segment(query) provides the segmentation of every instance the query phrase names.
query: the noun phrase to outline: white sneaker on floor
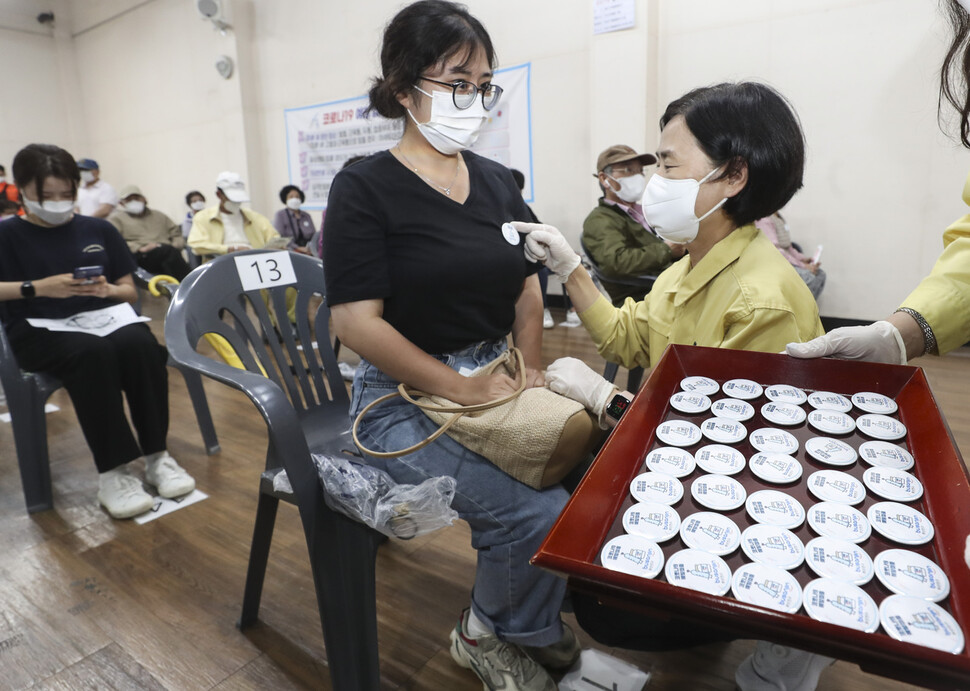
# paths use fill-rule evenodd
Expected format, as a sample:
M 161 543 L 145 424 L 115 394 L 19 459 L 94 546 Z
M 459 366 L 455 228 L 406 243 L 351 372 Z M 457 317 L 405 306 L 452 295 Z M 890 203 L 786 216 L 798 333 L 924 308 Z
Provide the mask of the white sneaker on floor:
M 146 466 L 145 479 L 147 483 L 156 487 L 160 496 L 167 498 L 175 498 L 192 492 L 196 486 L 195 480 L 165 451 L 153 460 L 146 459 Z
M 821 674 L 827 667 L 834 663 L 834 658 L 824 656 L 759 640 L 754 653 L 743 661 L 736 670 L 735 680 L 740 691 L 815 691 Z
M 565 321 L 560 324 L 569 327 L 576 327 L 581 325 L 582 323 L 577 313 L 574 309 L 567 310 Z
M 543 329 L 550 329 L 554 328 L 555 324 L 554 320 L 549 309 L 545 308 L 543 314 Z
M 113 518 L 120 519 L 130 518 L 143 513 L 151 509 L 154 501 L 151 495 L 144 491 L 141 481 L 129 474 L 126 466 L 99 474 L 99 482 L 98 501 L 108 512 Z
M 354 376 L 355 374 L 356 368 L 348 363 L 342 362 L 338 362 L 338 369 L 340 373 L 342 378 L 347 381 L 353 381 Z
M 518 646 L 502 641 L 493 634 L 473 638 L 467 634 L 467 621 L 469 610 L 465 609 L 450 635 L 451 642 L 450 653 L 456 663 L 465 668 L 470 669 L 482 680 L 484 691 L 557 691 L 557 686 L 548 672 L 532 659 Z

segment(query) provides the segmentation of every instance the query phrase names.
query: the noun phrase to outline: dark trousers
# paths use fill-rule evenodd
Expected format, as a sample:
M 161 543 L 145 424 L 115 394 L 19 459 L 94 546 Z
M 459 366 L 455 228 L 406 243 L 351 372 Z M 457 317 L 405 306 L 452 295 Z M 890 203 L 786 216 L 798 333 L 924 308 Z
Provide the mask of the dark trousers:
M 137 264 L 151 273 L 169 275 L 181 282 L 189 272 L 190 268 L 182 256 L 181 251 L 169 244 L 161 244 L 157 247 L 147 252 L 135 252 L 134 254 Z
M 61 381 L 70 395 L 81 427 L 100 474 L 144 455 L 165 450 L 168 425 L 167 351 L 157 341 L 147 325 L 141 323 L 128 325 L 104 337 L 72 332 L 57 332 L 34 328 L 23 321 L 10 329 L 9 337 L 20 367 L 28 371 L 49 373 Z M 125 414 L 122 391 L 127 399 L 133 425 L 139 437 L 136 441 Z

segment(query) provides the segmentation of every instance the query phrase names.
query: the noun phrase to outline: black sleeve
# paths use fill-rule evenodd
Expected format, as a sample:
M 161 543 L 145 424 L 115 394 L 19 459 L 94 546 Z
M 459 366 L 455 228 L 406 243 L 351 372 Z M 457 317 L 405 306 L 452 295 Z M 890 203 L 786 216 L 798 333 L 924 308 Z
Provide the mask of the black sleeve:
M 337 174 L 331 186 L 323 233 L 323 256 L 327 290 L 327 305 L 333 305 L 356 301 L 386 298 L 392 292 L 388 264 L 386 221 L 376 188 L 356 170 L 348 169 Z
M 137 266 L 133 256 L 127 244 L 115 226 L 105 221 L 103 230 L 104 236 L 104 245 L 108 260 L 108 265 L 105 269 L 105 276 L 106 280 L 113 283 L 122 277 L 134 272 Z

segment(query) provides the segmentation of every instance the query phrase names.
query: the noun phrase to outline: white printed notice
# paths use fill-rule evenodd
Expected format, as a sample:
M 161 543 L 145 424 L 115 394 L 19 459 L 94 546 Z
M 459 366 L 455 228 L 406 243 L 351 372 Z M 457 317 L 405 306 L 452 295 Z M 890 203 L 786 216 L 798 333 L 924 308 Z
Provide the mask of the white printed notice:
M 122 327 L 135 323 L 151 321 L 149 318 L 137 315 L 129 303 L 120 303 L 107 308 L 82 312 L 67 318 L 57 319 L 27 318 L 28 323 L 36 328 L 43 328 L 53 331 L 85 333 L 101 337 L 105 336 Z
M 593 0 L 594 10 L 594 34 L 600 34 L 628 29 L 635 27 L 635 0 Z
M 289 251 L 268 252 L 234 257 L 235 262 L 241 285 L 244 291 L 250 291 L 282 285 L 291 285 L 297 283 Z
M 307 196 L 303 209 L 317 210 L 325 208 L 333 179 L 349 157 L 365 156 L 393 147 L 403 134 L 403 120 L 387 120 L 375 112 L 365 113 L 369 102 L 366 95 L 357 97 L 284 110 L 290 183 L 299 186 Z M 503 88 L 503 95 L 498 105 L 493 109 L 473 151 L 523 172 L 525 176 L 525 201 L 533 201 L 530 92 L 531 64 L 526 64 L 497 70 L 492 81 Z

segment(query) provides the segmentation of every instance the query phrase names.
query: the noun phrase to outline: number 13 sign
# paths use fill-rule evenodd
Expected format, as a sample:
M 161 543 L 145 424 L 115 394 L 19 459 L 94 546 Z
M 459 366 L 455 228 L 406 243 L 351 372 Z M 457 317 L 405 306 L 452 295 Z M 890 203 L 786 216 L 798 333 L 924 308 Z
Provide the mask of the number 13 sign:
M 284 250 L 259 254 L 250 254 L 234 258 L 240 282 L 244 291 L 249 291 L 283 285 L 288 285 L 297 283 L 289 252 Z

